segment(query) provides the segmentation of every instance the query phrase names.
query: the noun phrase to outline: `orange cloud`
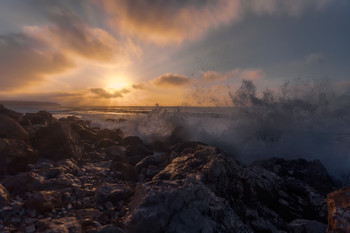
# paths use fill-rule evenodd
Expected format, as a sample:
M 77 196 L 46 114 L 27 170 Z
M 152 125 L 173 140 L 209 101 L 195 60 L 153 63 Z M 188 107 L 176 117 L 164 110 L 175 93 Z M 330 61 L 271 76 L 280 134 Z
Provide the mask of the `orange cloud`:
M 146 40 L 160 44 L 180 43 L 185 40 L 190 39 L 195 39 L 201 36 L 210 29 L 223 24 L 228 24 L 233 18 L 238 18 L 239 14 L 240 5 L 238 0 L 192 1 L 182 1 L 170 0 L 166 1 L 152 0 L 135 0 L 131 1 L 125 0 L 102 0 L 100 1 L 94 1 L 98 4 L 105 10 L 110 18 L 109 23 L 118 30 L 122 30 L 125 34 L 133 35 Z

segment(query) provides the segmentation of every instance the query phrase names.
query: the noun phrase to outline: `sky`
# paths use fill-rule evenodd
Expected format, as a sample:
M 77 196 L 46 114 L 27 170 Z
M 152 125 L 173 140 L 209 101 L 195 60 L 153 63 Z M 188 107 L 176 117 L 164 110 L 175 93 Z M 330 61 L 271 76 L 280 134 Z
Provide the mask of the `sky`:
M 138 0 L 0 0 L 0 99 L 19 100 L 53 101 L 65 106 L 89 105 L 176 105 L 223 106 L 232 105 L 228 94 L 238 88 L 243 80 L 252 80 L 260 90 L 268 89 L 277 90 L 284 82 L 296 80 L 307 80 L 313 82 L 326 82 L 340 88 L 348 87 L 350 80 L 350 0 L 344 0 Z

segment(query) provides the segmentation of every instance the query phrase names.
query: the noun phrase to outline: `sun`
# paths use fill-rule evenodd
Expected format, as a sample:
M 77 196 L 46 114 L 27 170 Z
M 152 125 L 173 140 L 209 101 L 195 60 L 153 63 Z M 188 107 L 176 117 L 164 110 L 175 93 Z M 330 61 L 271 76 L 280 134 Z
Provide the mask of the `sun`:
M 115 89 L 117 90 L 125 88 L 130 85 L 130 81 L 124 76 L 120 75 L 114 75 L 107 78 L 105 88 L 111 89 Z

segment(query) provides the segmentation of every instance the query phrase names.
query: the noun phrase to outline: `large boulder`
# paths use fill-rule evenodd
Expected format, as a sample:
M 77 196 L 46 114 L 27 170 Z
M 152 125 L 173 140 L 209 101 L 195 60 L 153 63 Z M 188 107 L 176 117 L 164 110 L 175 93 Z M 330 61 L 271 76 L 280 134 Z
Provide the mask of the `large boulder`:
M 327 196 L 328 212 L 328 233 L 346 233 L 350 232 L 350 187 L 343 187 L 342 189 L 335 191 L 331 193 Z
M 252 232 L 240 219 L 234 211 L 226 204 L 224 200 L 217 197 L 203 184 L 193 179 L 187 179 L 184 184 L 178 182 L 164 181 L 154 181 L 140 185 L 137 189 L 132 201 L 129 205 L 129 212 L 124 219 L 125 228 L 126 232 L 155 233 L 165 232 L 174 233 L 186 232 L 190 233 L 201 232 L 234 232 Z
M 0 114 L 0 138 L 4 138 L 19 139 L 26 141 L 29 139 L 28 133 L 26 131 L 19 123 L 12 118 L 9 117 L 3 114 Z
M 84 147 L 79 135 L 71 129 L 70 125 L 64 122 L 58 122 L 58 123 L 51 125 L 41 129 L 37 132 L 33 140 L 33 145 L 39 152 L 40 157 L 42 157 L 54 160 L 58 160 L 68 158 L 73 158 L 77 160 L 81 159 L 84 151 Z
M 23 117 L 20 123 L 22 124 L 20 125 L 49 125 L 54 123 L 58 121 L 52 116 L 52 114 L 46 111 L 39 111 L 36 113 L 26 113 Z
M 44 177 L 42 177 L 35 173 L 31 172 L 26 172 L 24 173 L 19 173 L 13 176 L 9 176 L 5 178 L 1 181 L 2 185 L 12 194 L 21 194 L 28 191 L 36 191 L 41 190 L 46 186 Z
M 26 208 L 31 209 L 35 209 L 37 212 L 42 214 L 48 211 L 52 211 L 55 207 L 61 207 L 62 203 L 62 198 L 61 193 L 54 191 L 39 191 L 41 192 L 36 192 L 31 194 L 25 202 L 24 204 Z
M 27 169 L 28 164 L 36 162 L 38 158 L 38 152 L 32 147 L 21 140 L 15 139 L 4 139 L 0 138 L 0 174 L 14 174 L 20 171 L 23 171 Z

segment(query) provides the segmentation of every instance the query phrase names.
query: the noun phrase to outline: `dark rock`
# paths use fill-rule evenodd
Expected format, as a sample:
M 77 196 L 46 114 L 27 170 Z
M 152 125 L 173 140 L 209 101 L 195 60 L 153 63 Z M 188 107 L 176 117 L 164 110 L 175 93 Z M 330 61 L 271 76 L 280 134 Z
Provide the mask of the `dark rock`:
M 50 222 L 47 222 L 43 221 L 37 226 L 39 231 L 37 232 L 57 233 L 82 233 L 82 229 L 80 224 L 79 223 L 76 218 L 72 217 L 65 217 L 63 218 L 55 219 Z
M 0 174 L 14 174 L 20 171 L 26 171 L 28 164 L 36 162 L 38 158 L 38 152 L 33 148 L 29 145 L 24 142 L 25 141 L 14 139 L 0 139 Z
M 133 190 L 128 185 L 118 184 L 104 183 L 96 190 L 95 197 L 97 202 L 100 203 L 104 203 L 108 201 L 109 201 L 115 204 L 119 201 L 127 199 L 131 197 L 133 193 Z
M 92 131 L 87 129 L 82 128 L 77 130 L 76 129 L 77 134 L 81 137 L 81 139 L 90 141 L 94 141 L 98 139 L 97 134 Z
M 104 139 L 99 140 L 96 145 L 97 148 L 106 148 L 110 147 L 117 146 L 117 143 L 113 141 L 114 140 L 108 138 L 104 138 Z
M 327 225 L 323 223 L 318 222 L 313 220 L 299 219 L 297 219 L 288 224 L 291 230 L 290 232 L 293 233 L 321 233 L 326 232 L 327 228 Z
M 29 139 L 28 133 L 26 131 L 19 123 L 12 118 L 9 117 L 3 114 L 0 114 L 0 138 L 19 139 L 26 141 L 30 140 Z
M 136 144 L 132 145 L 128 145 L 126 148 L 126 152 L 127 160 L 130 164 L 135 165 L 147 156 L 153 154 L 153 152 L 143 145 L 141 144 Z
M 20 173 L 14 176 L 9 176 L 3 179 L 1 182 L 6 189 L 11 193 L 17 194 L 21 194 L 27 191 L 34 191 L 43 189 L 45 186 L 45 182 L 43 177 L 37 175 L 37 174 L 31 172 L 27 172 L 25 173 Z
M 74 214 L 77 219 L 80 220 L 97 220 L 102 214 L 102 212 L 96 209 L 90 208 L 85 208 L 87 209 L 82 209 L 74 210 Z
M 127 162 L 126 155 L 126 148 L 122 146 L 113 146 L 105 149 L 106 154 L 115 161 Z
M 156 141 L 154 142 L 153 142 L 147 145 L 147 147 L 156 152 L 170 152 L 170 148 L 171 144 L 167 141 Z
M 0 209 L 4 207 L 9 202 L 10 198 L 10 196 L 8 192 L 5 188 L 5 187 L 0 184 Z
M 187 180 L 184 186 L 176 182 L 152 182 L 140 185 L 137 189 L 132 201 L 129 205 L 130 211 L 124 219 L 125 228 L 127 232 L 147 232 L 151 233 L 164 232 L 252 232 L 249 228 L 244 225 L 240 219 L 232 209 L 216 196 L 200 182 Z
M 26 113 L 22 119 L 20 123 L 22 124 L 20 125 L 48 125 L 53 124 L 58 121 L 53 117 L 51 113 L 44 111 L 40 111 L 36 113 Z
M 118 161 L 114 161 L 111 165 L 111 170 L 119 172 L 119 178 L 128 181 L 136 181 L 137 179 L 137 173 L 134 167 L 126 163 L 123 163 Z
M 101 228 L 101 224 L 99 222 L 92 220 L 85 220 L 81 222 L 82 230 L 82 232 L 87 233 L 95 233 Z
M 97 233 L 124 233 L 124 231 L 118 227 L 117 227 L 113 225 L 106 225 L 102 227 Z
M 39 151 L 39 155 L 42 157 L 54 160 L 58 160 L 66 158 L 73 158 L 78 160 L 82 157 L 83 153 L 83 144 L 79 136 L 71 129 L 67 123 L 60 122 L 41 129 L 37 132 L 35 137 L 33 141 L 33 146 Z
M 28 197 L 24 204 L 26 208 L 30 209 L 34 209 L 39 213 L 41 214 L 52 210 L 56 207 L 61 207 L 62 205 L 62 198 L 61 193 L 53 191 L 42 191 L 34 193 Z
M 345 233 L 350 232 L 350 187 L 344 187 L 340 189 L 331 193 L 327 196 L 328 214 L 328 233 Z
M 334 184 L 332 180 L 328 174 L 325 168 L 319 160 L 309 161 L 304 159 L 292 160 L 288 161 L 281 158 L 273 158 L 268 160 L 256 162 L 253 164 L 263 167 L 268 170 L 273 172 L 282 177 L 293 177 L 297 179 L 305 182 L 318 191 L 324 194 L 327 194 L 334 190 Z
M 103 129 L 97 132 L 97 138 L 100 139 L 108 138 L 118 142 L 122 140 L 123 138 L 123 132 L 119 129 L 113 130 L 107 129 Z
M 15 111 L 10 110 L 6 108 L 1 104 L 0 105 L 0 114 L 3 114 L 11 118 L 12 118 L 18 122 L 22 119 L 23 115 L 23 114 L 15 112 Z
M 143 142 L 141 138 L 137 136 L 127 136 L 129 137 L 125 137 L 122 141 L 122 143 L 121 141 L 122 145 L 127 146 L 132 146 L 138 144 L 143 144 Z

